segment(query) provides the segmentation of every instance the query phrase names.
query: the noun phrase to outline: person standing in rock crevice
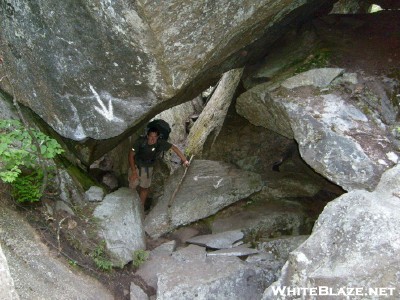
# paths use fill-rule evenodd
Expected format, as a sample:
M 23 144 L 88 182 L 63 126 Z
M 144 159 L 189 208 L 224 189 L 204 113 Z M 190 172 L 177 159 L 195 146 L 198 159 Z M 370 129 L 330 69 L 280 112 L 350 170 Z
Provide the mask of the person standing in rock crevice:
M 170 150 L 171 149 L 178 155 L 185 167 L 189 167 L 189 162 L 180 149 L 176 146 L 163 139 L 159 139 L 160 133 L 158 129 L 154 127 L 148 129 L 146 137 L 142 137 L 136 140 L 132 148 L 129 152 L 128 159 L 130 167 L 129 182 L 129 187 L 135 189 L 139 186 L 139 196 L 144 208 L 151 184 L 154 165 L 161 152 Z

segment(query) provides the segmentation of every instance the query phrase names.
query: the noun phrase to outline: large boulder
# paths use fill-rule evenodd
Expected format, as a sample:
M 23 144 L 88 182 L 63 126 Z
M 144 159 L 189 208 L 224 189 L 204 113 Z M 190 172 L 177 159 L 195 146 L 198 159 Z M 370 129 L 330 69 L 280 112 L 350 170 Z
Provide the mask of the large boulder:
M 263 185 L 260 175 L 255 173 L 241 170 L 230 164 L 221 162 L 205 160 L 194 160 L 188 170 L 186 175 L 183 181 L 183 170 L 179 169 L 169 178 L 165 185 L 164 194 L 147 216 L 144 223 L 145 230 L 151 237 L 157 237 L 172 230 L 178 226 L 187 224 L 207 217 L 214 214 L 223 208 L 237 201 L 245 198 L 261 189 Z
M 7 75 L 13 83 L 13 88 L 4 80 L 0 82 L 2 88 L 10 93 L 14 91 L 17 100 L 30 108 L 62 136 L 75 141 L 85 141 L 85 147 L 72 147 L 85 163 L 91 162 L 115 146 L 129 129 L 134 129 L 160 111 L 191 99 L 217 80 L 225 71 L 245 65 L 246 61 L 262 56 L 269 45 L 287 29 L 287 24 L 301 22 L 334 1 L 329 0 L 275 1 L 248 1 L 189 2 L 185 0 L 175 0 L 171 2 L 149 1 L 120 1 L 116 3 L 90 2 L 75 0 L 71 2 L 57 1 L 32 5 L 16 2 L 7 2 L 0 7 L 2 12 L 0 36 L 3 41 L 2 61 L 5 68 L 0 68 L 0 77 Z M 87 137 L 103 141 L 96 144 Z
M 400 166 L 398 165 L 384 173 L 380 182 L 374 192 L 368 192 L 364 190 L 355 190 L 340 197 L 328 204 L 320 216 L 311 235 L 301 246 L 291 253 L 278 281 L 266 290 L 263 299 L 276 299 L 277 288 L 289 287 L 293 289 L 300 288 L 307 289 L 325 287 L 331 288 L 332 293 L 337 293 L 340 289 L 351 287 L 361 289 L 365 297 L 370 292 L 369 288 L 375 289 L 380 288 L 385 289 L 384 293 L 394 299 L 399 297 L 400 284 L 398 278 L 400 262 L 398 254 L 400 250 L 400 190 Z M 293 299 L 300 295 L 291 294 L 287 299 Z
M 363 188 L 370 189 L 376 185 L 383 171 L 398 162 L 398 155 L 395 145 L 387 138 L 389 130 L 377 116 L 378 114 L 365 114 L 358 106 L 350 102 L 348 95 L 344 95 L 339 92 L 327 93 L 317 88 L 327 87 L 337 76 L 341 75 L 341 69 L 325 69 L 314 70 L 303 73 L 288 79 L 282 83 L 283 88 L 271 91 L 264 85 L 259 85 L 240 96 L 236 106 L 239 113 L 245 116 L 254 123 L 276 131 L 285 136 L 294 138 L 298 143 L 302 158 L 317 172 L 347 190 Z M 305 86 L 300 95 L 297 88 Z M 349 81 L 348 76 L 339 82 Z M 371 139 L 378 141 L 380 143 L 371 143 Z
M 106 243 L 107 248 L 112 256 L 112 261 L 115 266 L 123 266 L 133 260 L 133 254 L 135 250 L 142 250 L 146 249 L 145 236 L 144 230 L 142 224 L 143 214 L 140 200 L 136 192 L 128 188 L 121 188 L 116 191 L 106 196 L 101 204 L 97 206 L 93 214 L 99 221 L 100 228 L 99 235 Z
M 139 268 L 137 274 L 142 277 L 145 282 L 153 287 L 157 290 L 157 299 L 242 299 L 260 299 L 262 295 L 262 289 L 270 284 L 273 277 L 256 264 L 246 262 L 237 257 L 227 256 L 208 256 L 205 248 L 195 245 L 191 245 L 177 251 L 163 254 L 150 255 L 150 259 Z

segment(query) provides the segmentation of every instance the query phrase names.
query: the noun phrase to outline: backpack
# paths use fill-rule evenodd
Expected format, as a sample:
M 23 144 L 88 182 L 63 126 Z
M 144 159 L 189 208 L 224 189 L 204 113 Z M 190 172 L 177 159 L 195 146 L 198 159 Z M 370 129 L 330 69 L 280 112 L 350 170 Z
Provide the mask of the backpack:
M 148 129 L 153 127 L 157 128 L 160 133 L 159 138 L 161 139 L 168 140 L 169 136 L 171 132 L 171 128 L 169 124 L 165 121 L 161 119 L 154 119 L 147 124 L 146 129 L 146 134 Z
M 155 151 L 149 151 L 149 148 L 153 148 L 154 146 L 148 146 L 147 143 L 147 139 L 145 136 L 141 136 L 143 137 L 140 137 L 140 144 L 138 153 L 136 155 L 136 162 L 138 166 L 144 167 L 148 167 L 154 164 L 154 163 L 161 152 L 157 144 L 156 146 L 155 144 Z

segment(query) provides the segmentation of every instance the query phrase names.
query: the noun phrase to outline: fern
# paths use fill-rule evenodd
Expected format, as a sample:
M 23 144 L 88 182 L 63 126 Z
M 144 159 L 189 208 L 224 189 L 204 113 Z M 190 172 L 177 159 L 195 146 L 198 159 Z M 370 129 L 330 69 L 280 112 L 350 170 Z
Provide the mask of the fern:
M 40 200 L 42 196 L 41 189 L 41 184 L 43 177 L 43 173 L 39 170 L 31 173 L 30 174 L 17 177 L 12 184 L 12 194 L 14 198 L 18 202 L 22 203 L 23 202 L 36 202 Z

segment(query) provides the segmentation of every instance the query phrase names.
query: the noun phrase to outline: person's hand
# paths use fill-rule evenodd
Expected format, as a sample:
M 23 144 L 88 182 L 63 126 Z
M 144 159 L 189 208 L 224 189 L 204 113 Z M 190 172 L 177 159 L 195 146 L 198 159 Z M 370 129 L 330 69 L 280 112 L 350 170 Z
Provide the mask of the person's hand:
M 129 187 L 132 189 L 136 189 L 137 185 L 138 187 L 139 182 L 138 177 L 139 179 L 137 172 L 132 172 L 129 177 L 128 180 L 129 178 Z
M 183 163 L 183 166 L 188 167 L 190 166 L 190 162 L 188 160 L 184 160 L 186 161 L 183 161 L 182 165 Z

